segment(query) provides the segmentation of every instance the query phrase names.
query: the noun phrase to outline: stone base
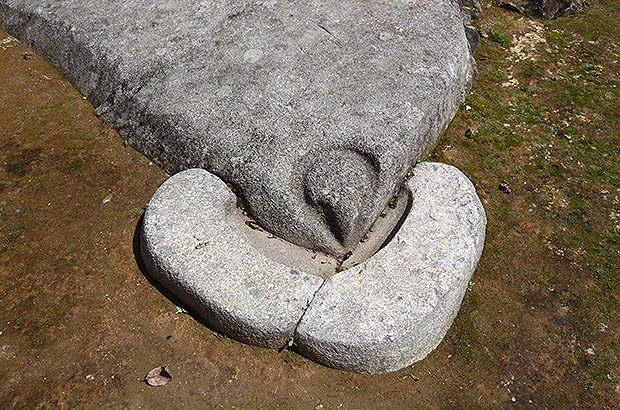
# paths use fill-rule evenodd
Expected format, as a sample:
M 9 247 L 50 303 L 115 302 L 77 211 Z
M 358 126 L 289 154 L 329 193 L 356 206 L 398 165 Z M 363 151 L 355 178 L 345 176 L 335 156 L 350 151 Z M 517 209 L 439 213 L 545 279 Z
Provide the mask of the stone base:
M 292 245 L 271 236 L 266 239 L 257 238 L 257 232 L 249 227 L 237 206 L 236 197 L 220 179 L 202 169 L 191 169 L 173 176 L 160 187 L 151 200 L 145 213 L 141 242 L 143 258 L 150 273 L 180 299 L 220 331 L 245 343 L 274 348 L 283 347 L 294 333 L 299 352 L 320 363 L 334 368 L 363 373 L 379 373 L 397 370 L 425 357 L 440 343 L 456 315 L 483 248 L 486 220 L 483 208 L 470 181 L 457 168 L 437 163 L 420 163 L 414 169 L 413 175 L 404 186 L 404 213 L 379 250 L 366 260 L 336 274 L 337 264 L 325 255 Z

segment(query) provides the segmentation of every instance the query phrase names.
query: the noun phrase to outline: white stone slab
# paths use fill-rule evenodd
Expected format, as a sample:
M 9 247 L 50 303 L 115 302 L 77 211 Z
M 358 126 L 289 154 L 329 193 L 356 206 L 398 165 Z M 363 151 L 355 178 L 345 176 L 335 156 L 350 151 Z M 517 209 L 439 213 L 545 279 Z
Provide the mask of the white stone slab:
M 379 373 L 397 370 L 425 357 L 440 343 L 457 313 L 468 284 L 481 254 L 485 235 L 486 215 L 470 181 L 457 168 L 437 163 L 422 163 L 417 165 L 407 185 L 411 201 L 408 215 L 391 242 L 367 261 L 329 278 L 317 294 L 297 328 L 299 352 L 318 362 L 335 368 L 364 373 Z
M 247 343 L 275 348 L 283 346 L 294 332 L 298 335 L 298 351 L 316 361 L 335 368 L 364 373 L 379 373 L 397 370 L 423 358 L 439 344 L 455 317 L 482 250 L 486 223 L 485 213 L 470 181 L 457 168 L 437 163 L 420 163 L 405 187 L 407 207 L 389 242 L 373 256 L 356 266 L 323 280 L 324 272 L 315 272 L 310 260 L 321 264 L 315 253 L 290 244 L 274 242 L 272 246 L 281 250 L 265 256 L 265 244 L 256 247 L 257 238 L 243 221 L 234 196 L 222 181 L 204 170 L 194 169 L 177 174 L 162 185 L 151 200 L 145 213 L 142 240 L 143 257 L 150 273 L 205 319 L 227 335 Z
M 321 278 L 286 266 L 263 256 L 247 239 L 245 226 L 240 222 L 241 212 L 236 206 L 236 197 L 219 178 L 201 169 L 192 169 L 177 174 L 166 181 L 158 190 L 149 202 L 144 218 L 141 244 L 143 258 L 149 272 L 179 298 L 215 327 L 231 337 L 249 344 L 275 348 L 283 346 L 290 337 L 309 302 L 322 282 Z

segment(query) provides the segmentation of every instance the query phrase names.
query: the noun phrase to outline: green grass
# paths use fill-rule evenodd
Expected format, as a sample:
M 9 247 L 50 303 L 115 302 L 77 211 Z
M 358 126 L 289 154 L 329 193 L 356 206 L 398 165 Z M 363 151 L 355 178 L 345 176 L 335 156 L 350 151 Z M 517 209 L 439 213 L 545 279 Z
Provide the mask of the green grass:
M 494 25 L 489 29 L 488 33 L 490 40 L 504 47 L 508 44 L 508 40 L 507 36 L 497 25 Z

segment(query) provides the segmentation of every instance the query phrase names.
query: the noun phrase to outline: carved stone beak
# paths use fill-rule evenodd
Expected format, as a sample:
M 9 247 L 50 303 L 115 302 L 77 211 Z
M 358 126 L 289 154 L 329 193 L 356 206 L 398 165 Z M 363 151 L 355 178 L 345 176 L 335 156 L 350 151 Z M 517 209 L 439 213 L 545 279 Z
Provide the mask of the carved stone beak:
M 376 218 L 373 192 L 376 188 L 377 182 L 377 171 L 366 158 L 352 151 L 342 151 L 338 150 L 327 154 L 314 163 L 306 176 L 304 186 L 307 202 L 316 209 L 318 213 L 341 246 L 342 251 L 336 256 L 341 257 L 356 246 L 362 237 L 368 230 Z

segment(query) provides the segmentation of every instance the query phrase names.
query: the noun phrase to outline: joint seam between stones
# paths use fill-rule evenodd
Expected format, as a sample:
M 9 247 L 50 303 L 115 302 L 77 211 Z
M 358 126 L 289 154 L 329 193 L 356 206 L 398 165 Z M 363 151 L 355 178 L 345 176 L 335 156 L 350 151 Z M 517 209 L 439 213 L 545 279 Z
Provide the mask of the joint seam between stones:
M 299 319 L 295 325 L 294 329 L 291 336 L 297 334 L 297 330 L 307 311 L 310 307 L 312 304 L 314 300 L 321 290 L 327 281 L 327 279 L 323 279 L 322 283 L 321 284 L 313 294 L 312 298 L 308 301 Z

